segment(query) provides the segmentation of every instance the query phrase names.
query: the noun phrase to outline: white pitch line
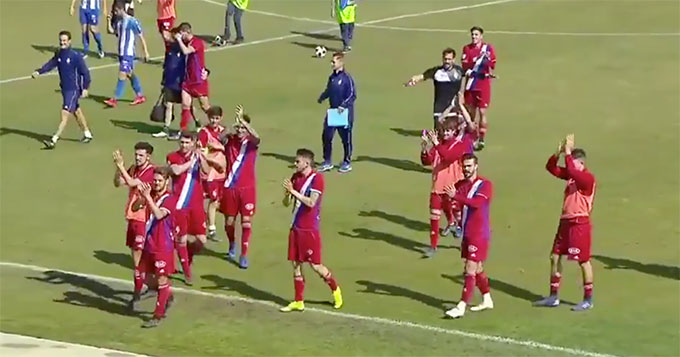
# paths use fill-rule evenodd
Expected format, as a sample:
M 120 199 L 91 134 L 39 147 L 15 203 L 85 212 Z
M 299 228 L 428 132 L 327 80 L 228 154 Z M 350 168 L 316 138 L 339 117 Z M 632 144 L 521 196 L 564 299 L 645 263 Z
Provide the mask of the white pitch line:
M 421 12 L 373 20 L 366 22 L 357 24 L 357 26 L 387 22 L 403 18 L 407 18 L 423 16 L 440 13 L 450 12 L 495 5 L 510 2 L 518 0 L 497 0 L 473 5 L 456 7 L 444 9 Z M 283 40 L 305 36 L 302 34 L 291 34 L 282 36 L 253 41 L 225 47 L 209 48 L 205 52 L 213 52 L 233 49 Z M 1 80 L 0 85 L 24 80 L 31 79 L 31 75 Z M 90 67 L 90 71 L 94 70 L 119 66 L 117 62 L 103 65 Z M 335 30 L 337 26 L 331 28 L 313 31 L 310 33 L 321 33 Z M 57 74 L 56 70 L 40 76 L 53 76 Z M 152 60 L 159 60 L 164 58 L 164 55 L 150 58 Z M 210 3 L 217 4 L 225 6 L 222 4 L 210 1 Z M 278 17 L 284 17 L 287 15 L 281 15 Z M 311 21 L 318 21 L 311 19 L 307 19 Z M 208 2 L 207 0 L 201 0 Z
M 559 352 L 580 356 L 597 357 L 615 357 L 614 355 L 592 352 L 584 350 L 547 344 L 530 340 L 521 340 L 500 336 L 477 333 L 454 329 L 450 329 L 411 322 L 334 311 L 310 307 L 304 310 L 353 320 L 363 321 L 392 326 L 412 328 L 484 341 L 526 347 L 548 351 Z M 106 282 L 128 285 L 132 285 L 131 281 L 121 279 L 58 269 L 53 269 L 32 265 L 1 261 L 0 266 L 23 269 L 42 273 L 50 271 L 55 271 L 75 276 Z M 172 287 L 174 291 L 188 294 L 213 298 L 229 301 L 237 301 L 268 306 L 275 308 L 281 307 L 273 302 L 235 296 L 225 295 L 178 287 Z
M 668 32 L 623 32 L 619 33 L 615 32 L 548 32 L 526 31 L 487 30 L 484 30 L 485 34 L 516 35 L 558 36 L 589 37 L 672 37 L 679 37 L 680 33 Z M 369 28 L 401 31 L 424 32 L 459 33 L 468 33 L 469 29 L 454 29 L 432 28 L 421 28 L 405 27 L 374 25 L 364 25 L 357 26 Z

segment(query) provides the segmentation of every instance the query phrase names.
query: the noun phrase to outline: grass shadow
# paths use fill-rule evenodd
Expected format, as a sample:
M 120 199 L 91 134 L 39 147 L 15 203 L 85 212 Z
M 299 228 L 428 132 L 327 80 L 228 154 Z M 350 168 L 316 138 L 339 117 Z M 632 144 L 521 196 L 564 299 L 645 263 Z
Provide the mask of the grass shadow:
M 366 161 L 380 164 L 401 170 L 405 171 L 409 171 L 423 173 L 430 173 L 431 171 L 427 169 L 418 163 L 409 160 L 403 159 L 398 159 L 383 157 L 375 157 L 363 155 L 357 157 L 355 161 L 358 162 Z
M 133 121 L 117 120 L 111 119 L 110 122 L 116 127 L 128 130 L 135 130 L 139 133 L 147 134 L 151 134 L 159 132 L 162 128 L 162 126 L 155 125 L 145 122 Z
M 416 231 L 429 232 L 430 228 L 429 224 L 419 221 L 410 219 L 406 217 L 394 214 L 387 213 L 382 211 L 373 210 L 371 211 L 360 211 L 358 215 L 361 217 L 371 217 L 380 218 L 388 221 Z
M 618 258 L 599 255 L 592 255 L 592 258 L 601 262 L 606 265 L 605 269 L 611 270 L 620 269 L 635 270 L 642 273 L 674 280 L 680 280 L 680 267 L 651 263 L 651 264 L 639 262 L 624 258 Z
M 364 280 L 358 280 L 356 283 L 364 286 L 364 290 L 358 290 L 359 292 L 390 296 L 405 297 L 438 309 L 443 309 L 450 304 L 455 304 L 455 302 L 441 299 L 405 288 L 398 286 Z
M 317 40 L 334 41 L 342 41 L 342 40 L 339 36 L 332 34 L 317 32 L 309 32 L 293 31 L 289 31 L 293 34 L 304 36 L 313 39 Z
M 51 135 L 43 134 L 38 133 L 26 130 L 4 127 L 0 127 L 0 136 L 9 135 L 17 135 L 32 139 L 42 143 L 42 141 L 51 138 Z M 78 142 L 79 140 L 75 139 L 65 138 L 60 138 L 61 142 L 62 141 Z
M 544 297 L 539 294 L 534 293 L 528 290 L 502 281 L 489 276 L 489 283 L 491 288 L 491 292 L 499 291 L 516 298 L 532 303 L 543 298 Z M 460 285 L 464 285 L 464 279 L 461 275 L 457 276 L 446 274 L 441 274 L 442 277 Z M 575 303 L 570 301 L 561 300 L 562 303 L 569 305 L 575 305 Z
M 419 253 L 423 253 L 424 249 L 428 247 L 429 245 L 412 240 L 400 237 L 387 233 L 372 230 L 363 228 L 354 228 L 351 233 L 343 232 L 338 232 L 339 235 L 350 238 L 370 240 L 382 241 L 394 246 Z
M 204 287 L 201 289 L 210 290 L 220 290 L 233 291 L 253 299 L 272 302 L 278 305 L 284 305 L 289 304 L 287 300 L 281 297 L 266 291 L 258 289 L 242 281 L 221 277 L 213 274 L 201 275 L 201 278 L 216 284 L 213 287 Z
M 300 47 L 314 50 L 319 44 L 313 43 L 309 43 L 297 41 L 291 41 L 291 44 L 293 44 Z M 325 46 L 328 52 L 328 53 L 341 52 L 342 52 L 342 50 L 338 48 Z M 316 57 L 313 53 L 311 57 Z
M 96 250 L 92 253 L 96 259 L 106 264 L 112 264 L 120 266 L 131 270 L 134 269 L 134 263 L 132 258 L 130 254 L 114 252 L 110 252 L 101 250 Z
M 399 128 L 390 128 L 390 130 L 400 135 L 408 137 L 420 137 L 422 134 L 422 130 L 411 130 Z

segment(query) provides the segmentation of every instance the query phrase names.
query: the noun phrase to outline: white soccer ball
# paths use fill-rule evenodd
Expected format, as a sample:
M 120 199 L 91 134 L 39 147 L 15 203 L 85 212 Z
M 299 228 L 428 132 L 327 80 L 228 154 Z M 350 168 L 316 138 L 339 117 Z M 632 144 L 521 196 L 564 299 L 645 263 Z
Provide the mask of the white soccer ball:
M 316 46 L 315 51 L 315 56 L 318 58 L 322 58 L 326 56 L 327 50 L 324 46 Z

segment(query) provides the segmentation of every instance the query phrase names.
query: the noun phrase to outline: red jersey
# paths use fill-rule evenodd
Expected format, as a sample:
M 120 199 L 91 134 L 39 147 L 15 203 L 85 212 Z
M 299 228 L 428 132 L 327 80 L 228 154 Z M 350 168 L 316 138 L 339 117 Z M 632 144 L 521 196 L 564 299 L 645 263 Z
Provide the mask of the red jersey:
M 320 218 L 322 198 L 325 185 L 323 174 L 313 171 L 309 175 L 305 176 L 301 173 L 296 173 L 290 178 L 294 189 L 308 198 L 312 192 L 316 192 L 320 195 L 314 207 L 310 208 L 296 199 L 294 204 L 292 228 L 304 230 L 314 230 L 318 231 L 320 227 Z
M 187 47 L 191 47 L 195 49 L 195 51 L 187 56 L 186 63 L 186 73 L 183 85 L 194 86 L 200 85 L 207 81 L 201 78 L 203 70 L 205 69 L 205 44 L 203 40 L 196 36 L 195 36 L 187 43 Z
M 200 164 L 198 158 L 194 165 L 180 175 L 172 177 L 172 193 L 177 196 L 177 209 L 186 209 L 193 205 L 197 205 L 202 207 L 203 201 L 203 190 L 200 177 Z M 167 161 L 168 165 L 181 165 L 191 160 L 193 153 L 186 154 L 179 151 L 175 151 L 167 155 Z
M 132 186 L 129 190 L 128 199 L 125 210 L 126 219 L 144 222 L 146 221 L 146 214 L 145 210 L 141 209 L 137 211 L 133 211 L 132 208 L 133 204 L 141 197 L 137 188 Z M 154 166 L 150 164 L 145 165 L 147 166 L 139 167 L 135 165 L 131 166 L 127 171 L 128 173 L 133 179 L 137 179 L 142 182 L 150 184 L 153 182 L 154 170 Z
M 466 91 L 480 91 L 489 90 L 491 78 L 489 76 L 495 68 L 496 62 L 496 55 L 493 46 L 483 42 L 477 45 L 470 43 L 464 47 L 461 61 L 462 66 L 466 74 L 470 73 L 467 79 L 466 86 Z
M 432 148 L 426 152 L 421 152 L 421 164 L 433 167 L 432 174 L 432 192 L 441 194 L 445 193 L 445 188 L 450 185 L 454 184 L 459 180 L 463 178 L 462 173 L 462 168 L 460 164 L 460 160 L 464 154 L 473 152 L 474 140 L 470 134 L 463 131 L 454 137 L 448 140 L 440 142 L 440 144 Z
M 571 155 L 565 155 L 565 167 L 557 166 L 558 157 L 554 155 L 549 158 L 545 168 L 554 176 L 567 181 L 564 193 L 565 196 L 562 210 L 561 219 L 573 221 L 580 219 L 588 220 L 592 210 L 595 192 L 596 181 L 594 175 L 586 169 L 578 170 Z
M 201 128 L 198 134 L 198 141 L 199 147 L 208 149 L 207 156 L 212 159 L 217 159 L 224 156 L 224 152 L 221 150 L 214 150 L 209 148 L 209 143 L 222 145 L 220 141 L 220 136 L 225 129 L 223 126 L 219 124 L 215 127 L 208 126 Z M 202 179 L 207 181 L 222 180 L 226 177 L 226 172 L 218 172 L 216 168 L 212 167 L 207 175 L 201 172 Z
M 479 176 L 473 181 L 465 179 L 459 181 L 455 184 L 456 190 L 454 200 L 464 205 L 462 213 L 461 227 L 463 231 L 463 238 L 469 238 L 490 240 L 491 233 L 490 222 L 490 204 L 492 199 L 493 191 L 492 183 L 487 179 Z
M 228 135 L 225 147 L 225 153 L 227 160 L 227 175 L 224 188 L 245 188 L 254 187 L 256 178 L 255 173 L 255 164 L 257 155 L 258 145 L 254 143 L 251 137 L 240 138 L 236 135 Z
M 163 253 L 172 253 L 174 248 L 175 232 L 176 225 L 174 221 L 177 203 L 177 196 L 168 192 L 164 192 L 160 197 L 154 197 L 157 206 L 163 211 L 168 213 L 163 219 L 159 220 L 151 213 L 148 218 L 146 229 L 146 238 L 144 246 L 144 250 L 150 253 L 158 254 Z

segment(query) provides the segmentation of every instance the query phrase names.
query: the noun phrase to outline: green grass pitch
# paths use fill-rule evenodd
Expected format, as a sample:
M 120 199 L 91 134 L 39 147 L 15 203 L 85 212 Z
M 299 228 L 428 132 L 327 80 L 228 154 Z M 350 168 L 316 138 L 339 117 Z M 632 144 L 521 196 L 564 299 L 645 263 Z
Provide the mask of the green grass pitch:
M 677 1 L 521 0 L 446 12 L 424 12 L 479 4 L 483 1 L 381 1 L 360 1 L 358 23 L 372 21 L 373 27 L 356 27 L 354 49 L 345 62 L 358 87 L 354 172 L 344 175 L 329 172 L 323 210 L 324 259 L 338 279 L 346 298 L 342 313 L 386 319 L 571 348 L 571 353 L 672 356 L 680 354 L 680 272 L 679 185 L 680 5 Z M 148 136 L 158 128 L 147 119 L 152 104 L 104 110 L 101 99 L 113 95 L 117 65 L 112 58 L 86 60 L 93 71 L 92 98 L 81 101 L 96 140 L 86 146 L 73 141 L 81 136 L 73 122 L 54 152 L 42 151 L 39 140 L 54 133 L 61 101 L 56 76 L 5 81 L 28 75 L 50 57 L 61 28 L 73 31 L 75 47 L 81 47 L 78 17 L 68 17 L 68 1 L 36 0 L 0 0 L 0 260 L 130 280 L 132 275 L 124 237 L 123 206 L 127 192 L 113 188 L 111 152 L 120 147 L 130 161 L 133 143 L 144 139 L 156 146 L 156 163 L 177 144 Z M 119 283 L 29 270 L 5 265 L 0 270 L 0 330 L 147 354 L 174 355 L 558 355 L 566 352 L 398 324 L 310 312 L 284 316 L 270 305 L 179 292 L 177 304 L 158 330 L 141 331 L 141 315 L 128 315 L 123 308 L 130 286 Z M 320 136 L 324 106 L 315 103 L 330 71 L 328 60 L 312 58 L 314 46 L 342 47 L 337 38 L 303 33 L 332 29 L 334 25 L 247 12 L 244 17 L 247 45 L 207 54 L 213 102 L 227 108 L 243 103 L 263 138 L 258 165 L 258 207 L 251 246 L 251 268 L 244 272 L 222 259 L 227 243 L 211 243 L 195 263 L 195 291 L 260 300 L 281 305 L 293 296 L 292 272 L 285 258 L 290 211 L 280 206 L 281 180 L 290 175 L 290 158 L 301 145 L 321 153 Z M 428 244 L 428 195 L 430 176 L 418 163 L 418 131 L 429 127 L 432 89 L 429 82 L 410 89 L 401 86 L 411 75 L 439 62 L 441 49 L 450 46 L 459 51 L 468 40 L 467 28 L 481 24 L 499 56 L 486 149 L 480 153 L 480 172 L 496 183 L 492 210 L 493 238 L 488 265 L 496 309 L 454 321 L 441 319 L 444 307 L 458 300 L 461 288 L 458 242 L 448 238 L 433 260 L 421 260 L 419 250 Z M 560 138 L 573 131 L 577 144 L 589 152 L 589 166 L 599 180 L 594 212 L 595 310 L 575 315 L 565 306 L 555 309 L 532 309 L 530 302 L 548 291 L 548 252 L 557 224 L 564 183 L 551 177 L 542 167 Z M 224 7 L 204 1 L 177 0 L 179 18 L 193 23 L 197 34 L 209 36 L 222 31 Z M 328 1 L 252 0 L 251 9 L 283 15 L 330 21 Z M 162 44 L 155 28 L 155 2 L 148 0 L 137 7 L 153 57 L 162 55 Z M 307 306 L 331 311 L 329 289 L 308 272 Z M 561 293 L 562 299 L 576 303 L 582 296 L 579 268 L 568 263 Z M 159 90 L 161 65 L 137 64 L 145 93 L 153 101 Z M 114 37 L 104 36 L 107 51 L 114 51 Z M 402 28 L 460 30 L 435 32 L 406 30 Z M 335 161 L 339 161 L 341 146 L 336 142 Z M 142 304 L 150 312 L 152 302 Z

